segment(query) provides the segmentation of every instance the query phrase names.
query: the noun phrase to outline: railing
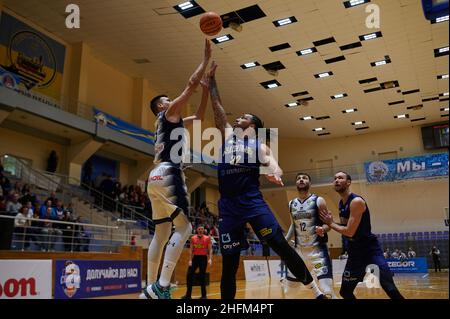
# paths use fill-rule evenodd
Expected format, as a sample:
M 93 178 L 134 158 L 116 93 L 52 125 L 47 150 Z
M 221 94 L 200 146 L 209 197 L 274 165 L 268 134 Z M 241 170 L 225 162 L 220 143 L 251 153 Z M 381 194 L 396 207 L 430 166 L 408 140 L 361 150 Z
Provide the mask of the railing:
M 94 214 L 101 212 L 107 215 L 114 221 L 119 218 L 123 220 L 128 219 L 140 221 L 143 227 L 151 228 L 154 227 L 151 219 L 119 202 L 86 184 L 85 184 L 74 178 L 64 175 L 40 171 L 32 168 L 22 161 L 12 156 L 8 156 L 16 162 L 12 175 L 23 182 L 34 186 L 49 193 L 54 192 L 58 193 L 58 197 L 67 203 L 72 202 L 72 198 L 76 197 L 89 204 L 89 211 L 90 219 L 93 220 Z M 80 204 L 76 208 L 77 210 L 84 209 Z M 107 218 L 108 226 L 110 218 Z
M 110 226 L 62 221 L 11 216 L 1 212 L 0 219 L 4 224 L 6 219 L 15 224 L 12 242 L 12 248 L 24 251 L 31 247 L 33 243 L 40 251 L 102 251 L 115 252 L 118 246 L 130 245 L 131 241 L 131 233 L 121 234 L 114 231 L 120 228 L 117 226 Z M 62 248 L 59 250 L 56 244 L 62 244 Z M 16 220 L 20 221 L 20 224 L 16 225 Z

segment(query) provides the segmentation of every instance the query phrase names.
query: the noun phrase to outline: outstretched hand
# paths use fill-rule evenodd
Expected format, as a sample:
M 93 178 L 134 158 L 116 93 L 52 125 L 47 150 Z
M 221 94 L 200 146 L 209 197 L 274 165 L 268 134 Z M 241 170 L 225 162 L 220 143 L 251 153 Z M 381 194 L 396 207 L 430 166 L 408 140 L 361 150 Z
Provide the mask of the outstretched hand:
M 281 178 L 281 176 L 274 174 L 267 174 L 266 177 L 268 181 L 277 185 L 284 186 L 284 184 Z
M 212 79 L 214 78 L 216 69 L 217 69 L 217 65 L 214 60 L 209 71 L 204 74 L 202 78 L 200 83 L 203 88 L 205 89 L 209 89 L 211 82 Z
M 320 226 L 316 226 L 315 231 L 318 236 L 323 237 L 324 237 L 325 233 L 325 232 L 324 228 Z

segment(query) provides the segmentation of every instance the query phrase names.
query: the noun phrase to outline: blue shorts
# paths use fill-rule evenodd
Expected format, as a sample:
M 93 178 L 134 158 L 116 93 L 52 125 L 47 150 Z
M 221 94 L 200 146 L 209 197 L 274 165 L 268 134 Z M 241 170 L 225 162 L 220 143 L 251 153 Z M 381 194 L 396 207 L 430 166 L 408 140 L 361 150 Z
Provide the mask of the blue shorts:
M 349 241 L 348 257 L 346 266 L 343 275 L 343 281 L 363 281 L 366 271 L 367 266 L 372 265 L 376 265 L 381 271 L 385 271 L 390 272 L 388 265 L 383 255 L 383 253 L 376 237 L 365 244 L 359 245 L 355 245 Z
M 222 255 L 227 254 L 235 254 L 249 247 L 245 232 L 245 224 L 249 223 L 260 240 L 269 239 L 274 236 L 280 227 L 277 221 L 269 207 L 264 200 L 262 194 L 258 191 L 230 198 L 222 197 L 219 201 L 219 223 L 220 245 Z

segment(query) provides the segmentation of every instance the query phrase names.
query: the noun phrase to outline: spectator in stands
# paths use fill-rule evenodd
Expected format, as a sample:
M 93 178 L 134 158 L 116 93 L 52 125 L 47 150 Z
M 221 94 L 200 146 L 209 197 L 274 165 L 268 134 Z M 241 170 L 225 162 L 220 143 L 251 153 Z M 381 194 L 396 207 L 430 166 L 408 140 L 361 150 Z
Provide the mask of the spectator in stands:
M 28 214 L 28 210 L 27 206 L 23 206 L 17 214 L 14 220 L 15 229 L 14 230 L 19 240 L 21 249 L 27 249 L 30 245 L 30 235 L 28 231 L 28 226 L 32 225 L 31 224 L 29 220 L 27 220 Z
M 65 211 L 69 215 L 72 220 L 75 220 L 76 219 L 75 212 L 73 206 L 71 202 L 70 201 Z
M 416 258 L 416 252 L 411 248 L 413 247 L 409 247 L 407 254 L 407 257 L 410 258 Z
M 407 254 L 400 250 L 399 251 L 399 257 L 400 261 L 404 261 L 407 260 L 408 256 L 407 258 Z
M 104 206 L 103 208 L 112 212 L 113 204 L 109 198 L 113 198 L 112 197 L 114 192 L 114 182 L 111 175 L 107 175 L 107 176 L 102 182 L 100 186 L 100 190 L 103 194 L 107 196 L 108 198 L 105 198 L 104 202 Z
M 52 208 L 51 216 L 55 216 L 54 212 L 53 214 L 53 210 L 52 201 L 49 199 L 47 199 L 45 203 L 45 204 L 40 207 L 40 217 L 41 219 L 45 219 L 45 216 L 46 218 L 48 208 Z
M 56 204 L 58 200 L 56 197 L 56 194 L 53 190 L 53 193 L 52 191 L 50 195 L 46 200 L 46 202 L 50 200 L 51 201 L 51 205 L 52 207 L 56 207 Z
M 433 260 L 435 271 L 436 272 L 437 272 L 439 268 L 439 272 L 441 272 L 440 257 L 440 250 L 435 246 L 433 246 L 429 254 L 431 255 Z
M 12 200 L 7 203 L 7 207 L 6 209 L 9 215 L 14 216 L 16 216 L 19 212 L 22 206 L 22 204 L 18 202 L 19 198 L 19 194 L 18 193 L 14 193 L 12 199 Z
M 74 235 L 75 237 L 74 229 L 74 225 L 72 224 L 61 224 L 60 228 L 62 232 L 64 246 L 64 250 L 67 251 L 73 251 L 73 243 L 75 240 Z M 72 222 L 72 220 L 69 213 L 68 212 L 64 212 L 62 221 L 67 222 Z
M 2 189 L 4 198 L 8 194 L 11 189 L 11 184 L 9 180 L 6 176 L 0 176 L 0 186 Z
M 77 251 L 82 251 L 86 252 L 89 251 L 90 237 L 88 233 L 84 228 L 82 224 L 81 217 L 77 217 L 77 219 L 73 222 L 77 223 L 74 227 L 75 236 L 74 240 L 75 244 L 74 250 Z
M 44 248 L 45 246 L 47 251 L 54 251 L 55 233 L 54 226 L 52 222 L 50 221 L 44 221 L 42 224 L 41 232 L 44 236 Z M 49 220 L 53 219 L 52 218 L 53 208 L 51 207 L 47 207 L 46 210 L 46 214 L 44 218 L 44 219 Z
M 387 259 L 391 258 L 391 256 L 390 249 L 388 248 L 386 248 L 383 253 L 385 259 Z
M 10 218 L 0 218 L 0 250 L 9 250 L 11 247 L 12 240 L 14 229 L 14 219 Z M 19 195 L 13 192 L 12 195 L 12 200 L 7 202 L 6 206 L 2 215 L 12 216 L 16 216 L 22 206 L 18 201 Z
M 37 200 L 37 199 L 36 195 L 32 192 L 32 189 L 30 185 L 27 184 L 26 183 L 22 189 L 22 193 L 23 195 L 19 200 L 19 201 L 22 205 L 26 205 L 27 202 L 31 202 L 34 206 L 34 204 Z
M 89 186 L 91 186 L 91 182 L 92 176 L 93 166 L 91 160 L 89 160 L 85 163 L 83 171 L 83 183 Z
M 38 222 L 37 219 L 40 219 L 39 210 L 40 209 L 35 209 L 32 218 L 36 220 L 31 221 L 31 227 L 29 227 L 28 232 L 30 234 L 30 238 L 34 241 L 36 242 L 39 247 L 39 249 L 43 249 L 44 245 L 43 244 L 43 236 L 41 230 L 42 224 L 39 220 Z
M 54 211 L 56 216 L 52 218 L 55 219 L 57 221 L 64 221 L 65 217 L 65 211 L 63 205 L 63 203 L 59 200 L 57 200 L 56 206 L 54 209 Z M 63 235 L 63 231 L 66 227 L 66 224 L 56 223 L 54 225 L 55 235 L 59 235 L 59 236 Z
M 58 163 L 58 158 L 56 152 L 57 151 L 52 150 L 47 161 L 47 167 L 46 171 L 51 173 L 55 173 L 57 169 Z
M 400 258 L 400 253 L 398 249 L 395 249 L 393 253 L 391 254 L 391 258 L 398 259 Z
M 95 179 L 94 184 L 94 188 L 99 189 L 100 189 L 100 187 L 104 179 L 106 179 L 106 173 L 104 172 L 102 172 L 102 174 L 97 176 Z

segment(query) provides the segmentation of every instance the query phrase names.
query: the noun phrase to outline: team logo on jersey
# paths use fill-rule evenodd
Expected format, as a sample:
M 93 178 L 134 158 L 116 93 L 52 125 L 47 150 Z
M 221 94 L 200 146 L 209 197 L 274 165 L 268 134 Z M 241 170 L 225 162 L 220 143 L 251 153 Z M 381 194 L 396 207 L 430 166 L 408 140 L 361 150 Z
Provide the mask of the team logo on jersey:
M 70 298 L 74 296 L 79 288 L 80 288 L 81 279 L 79 266 L 74 263 L 71 261 L 67 261 L 65 265 L 67 266 L 63 269 L 63 271 L 62 275 L 60 279 L 60 283 L 63 287 L 63 290 L 66 295 Z
M 371 163 L 368 168 L 368 173 L 371 178 L 375 180 L 381 181 L 382 180 L 388 175 L 389 169 L 387 165 L 384 162 L 378 161 Z
M 231 242 L 231 238 L 229 233 L 225 233 L 227 234 L 221 234 L 221 237 L 222 243 L 227 243 Z

